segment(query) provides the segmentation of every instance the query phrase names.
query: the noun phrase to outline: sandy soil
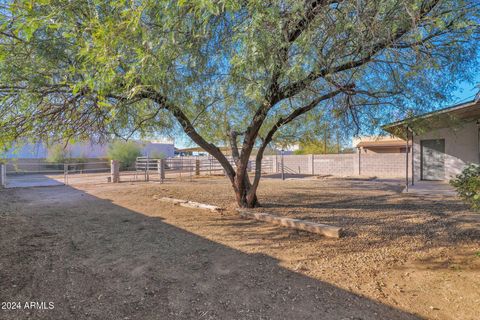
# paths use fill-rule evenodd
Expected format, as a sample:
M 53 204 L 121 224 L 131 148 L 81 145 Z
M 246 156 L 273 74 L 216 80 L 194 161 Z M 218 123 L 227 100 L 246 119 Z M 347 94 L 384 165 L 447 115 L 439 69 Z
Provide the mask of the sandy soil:
M 234 210 L 233 195 L 225 179 L 202 179 L 190 181 L 170 181 L 162 185 L 153 183 L 86 185 L 1 190 L 0 197 L 0 301 L 41 301 L 55 303 L 52 310 L 25 309 L 17 310 L 0 310 L 0 319 L 417 319 L 478 319 L 480 309 L 480 215 L 472 213 L 455 198 L 431 198 L 400 194 L 401 186 L 393 182 L 330 180 L 263 180 L 259 192 L 263 212 L 308 219 L 345 228 L 347 236 L 338 240 L 272 226 L 265 223 L 240 219 Z M 229 209 L 222 214 L 176 206 L 152 199 L 154 195 L 168 196 L 219 205 Z

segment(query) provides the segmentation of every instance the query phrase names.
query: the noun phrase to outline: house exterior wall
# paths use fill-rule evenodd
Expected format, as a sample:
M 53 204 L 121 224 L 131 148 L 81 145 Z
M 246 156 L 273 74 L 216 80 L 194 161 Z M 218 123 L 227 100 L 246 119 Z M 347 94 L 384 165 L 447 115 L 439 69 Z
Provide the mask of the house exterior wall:
M 461 172 L 466 165 L 470 163 L 479 163 L 478 138 L 478 130 L 476 122 L 472 121 L 464 124 L 463 126 L 454 128 L 444 128 L 435 130 L 419 135 L 414 135 L 414 177 L 415 181 L 421 180 L 421 140 L 434 139 L 445 139 L 445 179 L 448 180 L 454 177 Z
M 406 148 L 404 147 L 395 147 L 397 148 L 389 147 L 363 147 L 363 153 L 401 153 L 403 152 L 404 153 Z
M 394 152 L 399 153 L 400 149 L 401 148 L 380 148 L 382 147 L 377 148 L 373 147 L 374 148 L 365 147 L 365 153 L 383 153 Z

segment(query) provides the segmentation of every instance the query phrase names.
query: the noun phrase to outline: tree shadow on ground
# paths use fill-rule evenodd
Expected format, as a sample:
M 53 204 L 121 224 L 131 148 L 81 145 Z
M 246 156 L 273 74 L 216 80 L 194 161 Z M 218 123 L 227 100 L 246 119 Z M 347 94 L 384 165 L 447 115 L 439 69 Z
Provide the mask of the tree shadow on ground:
M 308 208 L 331 209 L 374 211 L 405 211 L 426 212 L 430 214 L 440 216 L 452 211 L 464 211 L 468 210 L 467 206 L 456 198 L 419 195 L 402 195 L 386 193 L 371 196 L 367 195 L 351 195 L 339 197 L 335 194 L 330 193 L 310 195 L 297 189 L 294 191 L 276 198 L 262 201 L 262 208 L 274 208 L 278 207 L 287 208 Z M 381 188 L 376 190 L 384 191 Z M 283 202 L 278 200 L 284 199 Z
M 276 259 L 262 254 L 248 254 L 209 240 L 166 223 L 157 217 L 151 217 L 69 187 L 19 189 L 15 191 L 15 213 L 0 221 L 2 250 L 0 263 L 8 268 L 0 268 L 0 297 L 4 301 L 28 301 L 40 299 L 56 303 L 53 310 L 31 310 L 29 316 L 38 319 L 269 319 L 417 319 L 417 316 L 352 293 L 330 284 L 291 271 L 280 266 Z M 7 312 L 2 311 L 2 319 L 16 319 L 27 316 L 25 309 Z
M 289 173 L 285 173 L 284 176 L 285 179 L 304 179 L 308 178 L 311 179 L 315 179 L 315 176 L 310 174 Z M 262 175 L 262 178 L 265 179 L 282 179 L 282 174 L 280 173 L 273 173 L 275 174 L 270 174 Z
M 450 197 L 433 197 L 413 195 L 393 194 L 384 194 L 372 196 L 353 195 L 339 196 L 328 194 L 322 195 L 316 194 L 312 196 L 297 190 L 283 195 L 283 200 L 265 201 L 258 210 L 280 215 L 312 221 L 337 226 L 344 228 L 346 237 L 354 237 L 360 233 L 368 233 L 369 237 L 368 241 L 373 241 L 379 244 L 404 237 L 420 237 L 425 247 L 446 246 L 474 241 L 480 241 L 480 215 L 469 212 L 468 207 L 456 198 Z
M 6 188 L 21 188 L 30 187 L 53 186 L 59 186 L 65 184 L 64 175 L 62 174 L 14 174 L 10 175 L 11 174 L 7 175 L 7 179 Z

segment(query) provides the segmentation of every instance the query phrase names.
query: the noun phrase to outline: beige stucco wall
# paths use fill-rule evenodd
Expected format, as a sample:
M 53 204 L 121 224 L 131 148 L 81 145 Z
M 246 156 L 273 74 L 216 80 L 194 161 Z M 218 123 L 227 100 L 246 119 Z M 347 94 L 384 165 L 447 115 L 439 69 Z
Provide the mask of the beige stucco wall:
M 420 141 L 428 139 L 445 139 L 445 175 L 446 179 L 450 179 L 462 171 L 465 165 L 469 163 L 479 163 L 478 146 L 478 129 L 475 121 L 463 124 L 461 127 L 451 128 L 444 128 L 436 130 L 423 134 L 414 136 L 414 165 L 415 171 L 414 175 L 417 182 L 421 177 L 421 172 Z
M 394 147 L 396 148 L 390 147 L 364 147 L 363 150 L 364 152 L 362 153 L 400 153 L 405 152 L 405 147 Z

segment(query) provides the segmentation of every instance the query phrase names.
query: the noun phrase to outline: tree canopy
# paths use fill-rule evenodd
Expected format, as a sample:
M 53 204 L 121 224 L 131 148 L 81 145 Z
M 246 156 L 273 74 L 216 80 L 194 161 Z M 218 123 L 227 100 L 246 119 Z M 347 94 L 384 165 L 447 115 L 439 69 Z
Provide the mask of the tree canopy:
M 308 131 L 319 118 L 346 121 L 350 124 L 369 123 L 375 125 L 383 115 L 390 116 L 399 108 L 419 109 L 447 99 L 458 81 L 471 79 L 477 66 L 479 31 L 479 3 L 475 0 L 279 0 L 261 1 L 215 0 L 183 1 L 18 0 L 2 2 L 0 22 L 0 142 L 5 145 L 24 136 L 47 140 L 93 138 L 100 139 L 115 136 L 147 135 L 153 133 L 183 131 L 196 143 L 218 159 L 225 169 L 236 191 L 250 204 L 256 202 L 255 192 L 260 177 L 257 171 L 252 185 L 246 173 L 247 163 L 254 146 L 259 148 L 256 161 L 261 163 L 263 151 L 274 137 Z M 231 166 L 215 145 L 230 143 L 237 166 Z

